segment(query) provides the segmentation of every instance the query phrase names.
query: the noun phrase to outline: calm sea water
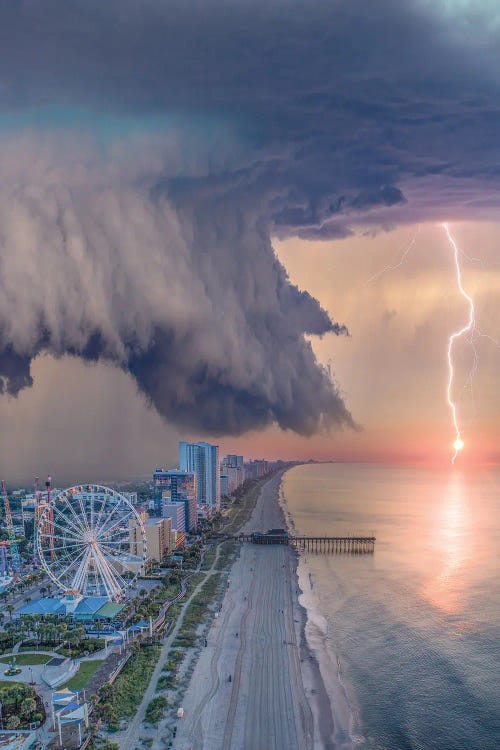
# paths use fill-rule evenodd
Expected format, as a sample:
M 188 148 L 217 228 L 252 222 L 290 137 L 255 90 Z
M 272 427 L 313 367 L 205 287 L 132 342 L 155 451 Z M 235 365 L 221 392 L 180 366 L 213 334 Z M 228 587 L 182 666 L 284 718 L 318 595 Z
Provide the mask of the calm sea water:
M 368 750 L 498 750 L 500 746 L 500 470 L 492 469 L 472 471 L 423 469 L 353 464 L 326 464 L 295 467 L 285 475 L 282 491 L 297 530 L 304 534 L 375 533 L 377 540 L 374 556 L 308 555 L 301 563 L 303 588 L 321 658 L 338 668 L 350 715 L 345 744 Z

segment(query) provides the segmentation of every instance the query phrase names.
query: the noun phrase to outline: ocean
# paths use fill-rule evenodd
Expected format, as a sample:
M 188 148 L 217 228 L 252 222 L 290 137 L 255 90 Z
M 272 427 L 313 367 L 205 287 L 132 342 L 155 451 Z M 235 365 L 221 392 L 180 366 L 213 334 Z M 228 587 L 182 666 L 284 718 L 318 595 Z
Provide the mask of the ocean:
M 500 750 L 500 469 L 492 468 L 474 470 L 413 468 L 362 464 L 314 464 L 295 467 L 284 475 L 281 491 L 290 522 L 304 535 L 373 534 L 377 537 L 374 555 L 300 555 L 299 574 L 301 601 L 308 611 L 307 637 L 320 662 L 320 668 L 337 715 L 336 747 L 363 750 Z

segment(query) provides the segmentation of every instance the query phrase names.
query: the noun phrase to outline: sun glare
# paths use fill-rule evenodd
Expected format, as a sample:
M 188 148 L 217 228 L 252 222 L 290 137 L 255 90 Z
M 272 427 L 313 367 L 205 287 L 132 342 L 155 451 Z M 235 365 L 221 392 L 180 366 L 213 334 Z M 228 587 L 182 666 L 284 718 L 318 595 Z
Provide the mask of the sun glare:
M 457 452 L 462 450 L 464 446 L 464 442 L 461 438 L 457 438 L 453 444 L 453 447 L 456 452 L 457 450 Z

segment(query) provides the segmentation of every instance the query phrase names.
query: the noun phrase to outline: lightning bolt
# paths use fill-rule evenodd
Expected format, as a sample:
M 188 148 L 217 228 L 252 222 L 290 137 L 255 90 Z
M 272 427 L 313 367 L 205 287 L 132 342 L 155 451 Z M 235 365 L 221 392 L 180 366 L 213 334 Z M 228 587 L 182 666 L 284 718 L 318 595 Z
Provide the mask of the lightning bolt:
M 395 270 L 401 267 L 404 263 L 407 257 L 415 245 L 416 241 L 421 229 L 420 225 L 418 225 L 417 229 L 408 244 L 405 248 L 398 262 L 392 265 L 388 265 L 377 272 L 372 276 L 365 282 L 364 286 L 366 286 L 379 278 L 387 272 Z
M 479 262 L 484 269 L 485 265 L 480 258 L 470 257 L 458 246 L 451 232 L 447 223 L 442 223 L 442 227 L 445 232 L 452 251 L 457 287 L 460 294 L 467 303 L 469 312 L 467 323 L 449 336 L 447 349 L 448 379 L 446 392 L 447 402 L 451 412 L 455 438 L 453 444 L 454 452 L 450 463 L 454 464 L 459 452 L 463 449 L 464 445 L 459 425 L 457 407 L 453 397 L 454 374 L 453 351 L 456 341 L 462 337 L 467 336 L 467 340 L 471 347 L 473 355 L 473 362 L 466 382 L 462 390 L 470 387 L 471 397 L 474 405 L 473 381 L 478 369 L 478 353 L 476 345 L 479 338 L 486 338 L 500 349 L 500 342 L 489 335 L 480 331 L 476 324 L 474 300 L 463 287 L 460 257 L 470 262 Z M 384 267 L 367 280 L 363 286 L 366 286 L 380 277 L 387 272 L 397 269 L 403 265 L 414 246 L 421 229 L 420 224 L 415 233 L 405 248 L 398 262 Z
M 461 269 L 459 259 L 460 251 L 455 240 L 450 231 L 448 224 L 444 223 L 442 225 L 452 249 L 458 290 L 467 303 L 469 310 L 468 320 L 461 328 L 449 335 L 447 351 L 448 368 L 447 401 L 451 412 L 453 425 L 455 432 L 455 439 L 453 444 L 454 452 L 450 463 L 454 464 L 458 454 L 464 445 L 458 421 L 457 408 L 452 396 L 452 392 L 454 379 L 453 350 L 456 341 L 466 334 L 470 334 L 470 339 L 472 344 L 475 331 L 475 313 L 474 302 L 472 298 L 466 291 L 463 286 Z M 475 360 L 473 371 L 477 370 L 477 355 L 475 355 Z

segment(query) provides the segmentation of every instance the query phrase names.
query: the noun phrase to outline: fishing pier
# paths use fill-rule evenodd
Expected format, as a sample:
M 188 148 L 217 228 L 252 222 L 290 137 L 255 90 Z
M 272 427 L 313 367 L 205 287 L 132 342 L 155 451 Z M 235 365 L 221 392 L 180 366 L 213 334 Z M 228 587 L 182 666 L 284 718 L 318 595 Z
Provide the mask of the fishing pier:
M 232 538 L 244 543 L 248 543 L 264 545 L 274 545 L 279 544 L 293 547 L 299 551 L 306 551 L 312 553 L 339 554 L 373 554 L 376 540 L 375 536 L 319 536 L 311 537 L 290 535 L 285 529 L 272 529 L 265 533 L 241 534 Z

